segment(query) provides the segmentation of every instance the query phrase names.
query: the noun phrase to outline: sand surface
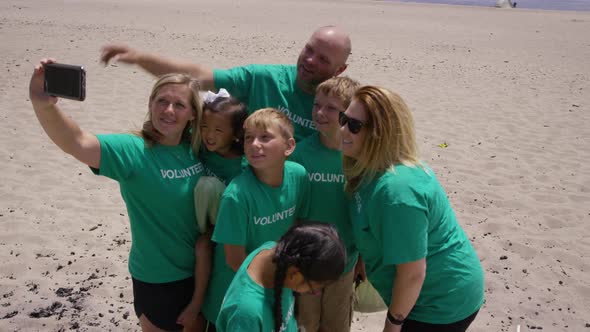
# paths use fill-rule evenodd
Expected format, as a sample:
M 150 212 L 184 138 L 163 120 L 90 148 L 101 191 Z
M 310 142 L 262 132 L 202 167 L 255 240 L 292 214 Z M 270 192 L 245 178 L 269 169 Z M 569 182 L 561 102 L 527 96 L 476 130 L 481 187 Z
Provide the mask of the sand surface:
M 350 32 L 354 50 L 347 74 L 365 83 L 387 86 L 403 95 L 413 110 L 423 159 L 433 167 L 448 193 L 459 219 L 477 249 L 486 273 L 486 302 L 470 331 L 523 331 L 590 331 L 590 167 L 590 21 L 590 13 L 586 13 L 357 1 L 274 1 L 102 0 L 30 1 L 0 1 L 0 54 L 2 58 L 0 92 L 0 331 L 137 331 L 127 261 L 130 239 L 127 214 L 115 182 L 95 176 L 86 167 L 60 151 L 49 141 L 36 120 L 28 99 L 28 82 L 34 65 L 41 57 L 52 56 L 63 62 L 85 65 L 88 73 L 87 101 L 81 103 L 62 100 L 59 105 L 84 128 L 96 133 L 120 132 L 138 128 L 144 119 L 152 78 L 137 68 L 116 64 L 103 68 L 98 62 L 100 46 L 108 42 L 126 42 L 138 48 L 221 68 L 250 63 L 292 63 L 311 32 L 320 25 L 339 24 Z M 355 315 L 353 331 L 381 331 L 384 314 Z

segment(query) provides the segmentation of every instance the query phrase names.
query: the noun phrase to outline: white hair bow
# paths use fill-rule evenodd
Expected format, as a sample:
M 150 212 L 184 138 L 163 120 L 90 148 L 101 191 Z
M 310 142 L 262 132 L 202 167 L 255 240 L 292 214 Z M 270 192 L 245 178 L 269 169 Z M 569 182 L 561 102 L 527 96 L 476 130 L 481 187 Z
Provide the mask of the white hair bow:
M 221 88 L 218 93 L 215 93 L 211 91 L 206 92 L 203 96 L 203 99 L 204 103 L 208 104 L 214 102 L 217 98 L 221 98 L 221 97 L 225 98 L 229 98 L 230 96 L 226 89 Z

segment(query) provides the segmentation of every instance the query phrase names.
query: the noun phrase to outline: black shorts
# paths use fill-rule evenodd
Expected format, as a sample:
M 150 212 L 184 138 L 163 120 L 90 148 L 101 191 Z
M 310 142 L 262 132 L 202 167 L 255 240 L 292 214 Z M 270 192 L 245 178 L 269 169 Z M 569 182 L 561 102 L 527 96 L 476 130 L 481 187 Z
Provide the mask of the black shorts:
M 477 311 L 466 318 L 462 320 L 453 323 L 447 324 L 432 324 L 420 322 L 412 320 L 406 320 L 402 326 L 401 332 L 465 332 L 470 325 L 476 317 L 479 311 L 479 308 Z
M 152 324 L 161 329 L 169 331 L 175 331 L 182 330 L 182 326 L 175 323 L 178 317 L 190 302 L 192 298 L 194 290 L 194 277 L 172 282 L 155 284 L 142 282 L 132 277 L 133 286 L 134 308 L 138 318 L 145 315 Z

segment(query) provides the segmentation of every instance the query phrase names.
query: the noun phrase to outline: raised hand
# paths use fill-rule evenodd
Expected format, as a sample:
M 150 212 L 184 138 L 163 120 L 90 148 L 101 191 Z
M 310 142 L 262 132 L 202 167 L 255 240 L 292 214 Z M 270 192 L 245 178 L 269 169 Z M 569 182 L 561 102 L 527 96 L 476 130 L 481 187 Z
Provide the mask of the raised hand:
M 134 64 L 138 63 L 139 53 L 137 50 L 131 48 L 126 45 L 120 44 L 107 44 L 101 48 L 100 62 L 106 66 L 109 62 L 121 62 L 129 64 Z
M 44 91 L 44 64 L 55 63 L 55 59 L 42 59 L 39 64 L 35 66 L 33 74 L 30 81 L 29 90 L 29 96 L 32 103 L 40 107 L 53 105 L 57 103 L 58 98 L 53 96 L 47 95 Z

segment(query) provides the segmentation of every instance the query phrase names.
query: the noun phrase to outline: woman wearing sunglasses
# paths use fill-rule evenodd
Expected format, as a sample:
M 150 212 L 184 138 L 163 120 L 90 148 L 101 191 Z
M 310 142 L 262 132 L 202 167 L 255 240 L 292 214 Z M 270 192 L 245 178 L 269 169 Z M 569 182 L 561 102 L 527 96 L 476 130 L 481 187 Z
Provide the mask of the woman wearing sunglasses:
M 468 238 L 458 223 L 454 212 L 443 189 L 431 169 L 418 159 L 412 116 L 408 108 L 399 95 L 385 89 L 366 85 L 358 90 L 346 112 L 340 115 L 344 172 L 346 179 L 345 190 L 352 195 L 351 213 L 356 245 L 365 262 L 367 275 L 389 308 L 383 331 L 465 331 L 474 319 L 484 300 L 483 271 L 476 253 Z

